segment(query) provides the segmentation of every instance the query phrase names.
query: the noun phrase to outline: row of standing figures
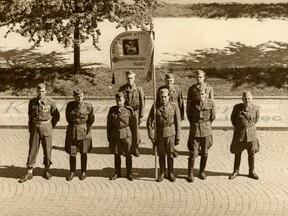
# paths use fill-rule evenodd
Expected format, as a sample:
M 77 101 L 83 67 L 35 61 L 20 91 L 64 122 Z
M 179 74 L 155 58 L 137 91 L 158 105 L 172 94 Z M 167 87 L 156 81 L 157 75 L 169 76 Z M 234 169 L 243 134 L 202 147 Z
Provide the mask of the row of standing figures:
M 114 180 L 121 177 L 121 155 L 125 157 L 126 163 L 126 178 L 133 182 L 132 169 L 132 155 L 138 157 L 140 155 L 138 147 L 141 142 L 139 127 L 144 116 L 145 99 L 142 87 L 135 83 L 135 73 L 127 70 L 126 75 L 127 83 L 120 87 L 115 96 L 117 105 L 110 107 L 107 117 L 107 136 L 110 151 L 114 156 L 115 173 L 109 180 Z M 180 143 L 181 131 L 181 122 L 185 117 L 184 103 L 181 88 L 174 84 L 175 78 L 171 72 L 165 75 L 165 85 L 158 88 L 155 103 L 151 108 L 146 123 L 148 135 L 159 158 L 160 173 L 155 181 L 162 182 L 165 176 L 172 182 L 176 181 L 173 171 L 174 159 L 177 155 L 176 146 Z M 203 180 L 207 178 L 205 171 L 209 150 L 213 144 L 211 123 L 216 119 L 214 95 L 212 86 L 205 82 L 205 72 L 201 70 L 196 70 L 197 82 L 189 88 L 187 98 L 186 115 L 190 125 L 189 136 L 187 144 L 189 153 L 187 181 L 192 183 L 195 179 L 193 174 L 195 159 L 201 155 L 199 174 L 199 178 Z M 50 172 L 52 145 L 52 132 L 60 117 L 55 101 L 46 96 L 46 86 L 43 82 L 37 85 L 37 96 L 29 101 L 28 109 L 29 123 L 29 151 L 26 165 L 27 171 L 25 175 L 20 178 L 19 182 L 22 183 L 32 179 L 40 144 L 42 144 L 44 156 L 43 163 L 45 167 L 43 177 L 48 180 L 52 177 Z M 68 123 L 65 142 L 65 150 L 69 155 L 70 173 L 65 179 L 70 182 L 74 177 L 76 169 L 76 156 L 80 151 L 81 159 L 81 171 L 80 180 L 84 180 L 86 176 L 87 162 L 87 154 L 92 148 L 91 128 L 95 119 L 93 107 L 91 103 L 84 100 L 84 92 L 78 88 L 73 91 L 74 100 L 67 103 L 65 116 Z M 233 173 L 228 178 L 233 179 L 238 176 L 242 152 L 246 149 L 248 153 L 249 177 L 255 179 L 260 179 L 255 172 L 255 154 L 260 150 L 255 125 L 260 118 L 259 107 L 252 104 L 252 92 L 244 91 L 242 97 L 243 102 L 235 105 L 231 115 L 231 119 L 234 129 L 230 150 L 235 156 Z

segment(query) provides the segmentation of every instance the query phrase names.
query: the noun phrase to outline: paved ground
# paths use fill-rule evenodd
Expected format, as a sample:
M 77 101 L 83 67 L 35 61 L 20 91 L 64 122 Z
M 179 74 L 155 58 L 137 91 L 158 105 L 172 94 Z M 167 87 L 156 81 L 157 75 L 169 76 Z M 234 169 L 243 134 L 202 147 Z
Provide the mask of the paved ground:
M 179 148 L 180 154 L 175 161 L 175 172 L 178 180 L 174 183 L 165 180 L 161 183 L 154 182 L 154 159 L 153 152 L 145 130 L 141 130 L 142 137 L 144 142 L 141 146 L 141 157 L 133 159 L 133 171 L 134 181 L 130 182 L 125 178 L 109 181 L 108 178 L 114 173 L 113 166 L 113 155 L 109 154 L 107 147 L 105 130 L 93 130 L 94 149 L 88 156 L 88 178 L 81 182 L 77 177 L 70 182 L 65 181 L 65 177 L 69 172 L 68 156 L 63 150 L 65 130 L 54 130 L 53 166 L 51 172 L 53 177 L 49 182 L 41 177 L 43 171 L 42 166 L 42 151 L 40 152 L 37 163 L 38 167 L 35 171 L 34 179 L 23 184 L 18 183 L 18 178 L 25 173 L 25 165 L 28 148 L 27 142 L 28 134 L 26 129 L 0 129 L 0 215 L 115 215 L 262 215 L 287 215 L 288 209 L 288 131 L 259 131 L 259 137 L 261 144 L 261 151 L 257 154 L 256 167 L 260 180 L 254 180 L 247 177 L 248 169 L 246 152 L 244 153 L 241 165 L 241 176 L 232 181 L 227 179 L 233 168 L 233 156 L 229 152 L 229 145 L 233 131 L 214 130 L 214 144 L 210 151 L 207 167 L 207 180 L 203 181 L 197 178 L 194 183 L 188 183 L 185 179 L 187 172 L 187 157 L 186 146 L 188 130 L 184 130 Z M 199 159 L 197 159 L 195 174 L 198 175 Z M 77 157 L 77 167 L 81 166 Z M 125 176 L 124 163 L 122 172 Z

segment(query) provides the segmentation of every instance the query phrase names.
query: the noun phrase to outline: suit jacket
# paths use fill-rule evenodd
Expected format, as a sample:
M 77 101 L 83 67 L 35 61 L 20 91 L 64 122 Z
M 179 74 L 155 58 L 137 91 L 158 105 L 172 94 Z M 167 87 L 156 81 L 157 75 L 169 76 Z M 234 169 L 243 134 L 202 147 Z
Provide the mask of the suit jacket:
M 234 131 L 233 140 L 236 142 L 244 142 L 247 135 L 247 139 L 246 141 L 249 142 L 253 141 L 257 139 L 256 127 L 255 125 L 258 121 L 260 117 L 259 107 L 252 104 L 246 109 L 246 108 L 243 103 L 241 103 L 234 106 L 233 109 L 231 116 L 231 120 L 232 124 L 234 127 Z
M 214 101 L 209 99 L 205 99 L 202 106 L 201 107 L 200 101 L 198 101 L 190 106 L 189 109 L 187 107 L 187 117 L 190 123 L 190 136 L 195 137 L 204 137 L 212 135 L 212 130 L 211 125 L 214 120 L 215 120 L 216 116 L 215 109 L 215 105 Z
M 156 106 L 156 133 L 157 137 L 162 136 L 161 138 L 175 136 L 175 140 L 180 141 L 181 131 L 181 122 L 180 111 L 177 104 L 175 103 L 169 102 L 165 108 L 162 104 Z M 154 123 L 154 106 L 152 105 L 147 121 L 147 125 L 148 135 L 150 139 L 151 139 L 155 138 Z
M 139 116 L 137 117 L 141 118 L 144 117 L 145 98 L 144 92 L 142 88 L 142 87 L 137 84 L 135 84 L 131 87 L 127 83 L 119 88 L 118 92 L 122 92 L 124 94 L 125 100 L 125 105 L 128 106 L 132 107 L 134 111 L 136 111 Z
M 159 87 L 157 91 L 156 100 L 156 104 L 159 105 L 160 103 L 160 90 L 164 88 L 167 88 L 169 91 L 169 98 L 170 102 L 176 103 L 178 105 L 180 112 L 181 120 L 184 120 L 184 101 L 181 88 L 175 85 L 173 85 L 173 87 L 169 89 L 168 88 L 166 85 L 162 85 L 164 86 Z

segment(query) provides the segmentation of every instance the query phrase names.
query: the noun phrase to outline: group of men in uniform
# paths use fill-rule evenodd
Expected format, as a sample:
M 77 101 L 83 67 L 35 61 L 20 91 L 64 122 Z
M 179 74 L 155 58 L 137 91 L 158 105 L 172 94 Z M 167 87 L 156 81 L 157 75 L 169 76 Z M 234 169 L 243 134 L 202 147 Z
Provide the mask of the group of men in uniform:
M 139 127 L 144 116 L 145 98 L 142 87 L 135 83 L 135 73 L 127 70 L 126 75 L 127 83 L 119 88 L 115 95 L 116 105 L 110 108 L 107 117 L 107 136 L 110 151 L 114 156 L 115 173 L 109 180 L 114 180 L 121 177 L 121 154 L 126 160 L 126 178 L 133 182 L 132 169 L 132 156 L 139 157 L 139 145 L 141 141 Z M 172 182 L 176 181 L 174 173 L 174 158 L 178 156 L 176 146 L 180 144 L 181 122 L 184 118 L 184 102 L 181 87 L 174 85 L 175 79 L 173 73 L 165 74 L 165 85 L 159 87 L 156 97 L 156 103 L 152 105 L 146 123 L 148 135 L 155 148 L 156 146 L 159 159 L 160 174 L 156 182 L 161 182 L 165 177 Z M 187 143 L 189 153 L 187 182 L 194 182 L 194 163 L 197 156 L 201 155 L 199 174 L 199 179 L 206 180 L 205 169 L 208 157 L 208 151 L 213 144 L 212 131 L 212 123 L 216 118 L 213 88 L 205 82 L 205 72 L 197 69 L 197 83 L 191 86 L 188 91 L 186 110 L 186 115 L 190 124 L 189 137 Z M 30 138 L 29 143 L 29 150 L 27 162 L 27 173 L 18 181 L 22 183 L 33 178 L 33 173 L 40 144 L 42 144 L 44 156 L 44 176 L 48 181 L 51 177 L 49 170 L 51 163 L 52 131 L 61 117 L 54 101 L 46 96 L 46 85 L 42 83 L 37 86 L 37 97 L 30 100 L 28 109 Z M 87 154 L 92 148 L 91 128 L 95 118 L 92 104 L 84 100 L 84 94 L 82 90 L 74 89 L 74 100 L 68 103 L 66 109 L 66 119 L 68 123 L 65 144 L 65 151 L 69 154 L 70 174 L 65 179 L 70 182 L 75 176 L 77 151 L 81 156 L 81 174 L 78 179 L 82 180 L 86 179 Z M 242 97 L 243 102 L 234 106 L 231 118 L 234 132 L 230 150 L 235 155 L 234 170 L 229 179 L 233 179 L 239 174 L 239 170 L 242 152 L 246 149 L 248 153 L 249 171 L 249 177 L 255 179 L 259 178 L 255 172 L 255 154 L 260 150 L 255 125 L 260 118 L 259 107 L 252 104 L 252 95 L 250 91 L 244 91 Z M 168 172 L 166 172 L 166 156 L 167 160 Z

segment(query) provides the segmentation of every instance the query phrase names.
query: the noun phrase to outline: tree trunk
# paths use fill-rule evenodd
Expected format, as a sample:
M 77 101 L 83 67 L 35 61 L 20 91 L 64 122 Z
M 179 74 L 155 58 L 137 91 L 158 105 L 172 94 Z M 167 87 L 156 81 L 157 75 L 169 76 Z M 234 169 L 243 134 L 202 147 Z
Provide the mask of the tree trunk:
M 74 74 L 77 74 L 79 72 L 80 68 L 80 42 L 79 38 L 80 40 L 79 33 L 79 26 L 78 22 L 75 26 L 74 35 Z

